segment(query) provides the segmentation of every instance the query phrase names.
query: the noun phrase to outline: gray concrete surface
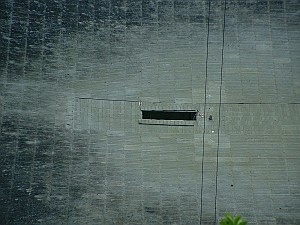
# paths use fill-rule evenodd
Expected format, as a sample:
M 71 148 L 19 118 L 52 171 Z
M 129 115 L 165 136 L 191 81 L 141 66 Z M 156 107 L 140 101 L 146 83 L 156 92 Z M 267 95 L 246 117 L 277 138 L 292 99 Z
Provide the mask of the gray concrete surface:
M 300 224 L 300 58 L 299 1 L 295 0 L 210 0 L 68 0 L 44 1 L 2 0 L 0 4 L 0 170 L 0 224 L 55 224 L 146 225 L 169 224 L 176 225 L 217 224 L 226 212 L 242 215 L 251 224 L 265 225 Z M 141 121 L 141 109 L 191 109 L 200 111 L 197 121 L 188 122 L 160 121 Z

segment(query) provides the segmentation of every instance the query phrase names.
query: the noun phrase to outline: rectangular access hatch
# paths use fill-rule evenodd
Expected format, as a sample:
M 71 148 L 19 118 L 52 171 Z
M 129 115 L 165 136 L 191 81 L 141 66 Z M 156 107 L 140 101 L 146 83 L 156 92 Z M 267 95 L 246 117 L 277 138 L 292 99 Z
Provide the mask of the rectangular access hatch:
M 189 121 L 196 120 L 197 118 L 197 111 L 187 110 L 142 110 L 142 119 L 159 120 L 184 120 Z

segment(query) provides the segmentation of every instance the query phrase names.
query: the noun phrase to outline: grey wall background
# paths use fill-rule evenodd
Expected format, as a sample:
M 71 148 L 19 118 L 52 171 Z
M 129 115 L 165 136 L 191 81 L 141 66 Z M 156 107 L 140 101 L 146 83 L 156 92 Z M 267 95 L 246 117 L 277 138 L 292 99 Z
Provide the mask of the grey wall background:
M 0 132 L 0 165 L 1 169 L 0 190 L 0 224 L 174 224 L 216 224 L 225 212 L 242 215 L 252 224 L 300 224 L 300 165 L 300 113 L 299 16 L 300 5 L 298 0 L 226 0 L 217 0 L 211 1 L 195 0 L 38 0 L 1 0 L 0 5 Z M 196 109 L 202 115 L 194 126 L 172 126 L 139 124 L 141 108 L 170 109 Z M 207 119 L 210 114 L 213 118 L 212 122 Z

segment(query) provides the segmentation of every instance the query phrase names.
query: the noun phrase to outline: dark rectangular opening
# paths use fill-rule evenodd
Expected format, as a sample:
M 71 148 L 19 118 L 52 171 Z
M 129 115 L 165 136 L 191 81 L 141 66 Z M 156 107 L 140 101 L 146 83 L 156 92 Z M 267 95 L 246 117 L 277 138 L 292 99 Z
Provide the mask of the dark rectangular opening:
M 185 111 L 167 110 L 143 110 L 142 113 L 142 119 L 164 120 L 196 120 L 197 111 Z

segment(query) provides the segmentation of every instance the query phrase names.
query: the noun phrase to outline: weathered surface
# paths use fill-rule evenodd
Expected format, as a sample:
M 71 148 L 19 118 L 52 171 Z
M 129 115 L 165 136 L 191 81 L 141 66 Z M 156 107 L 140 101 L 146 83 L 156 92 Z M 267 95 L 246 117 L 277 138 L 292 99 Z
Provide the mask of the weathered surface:
M 68 0 L 46 1 L 2 0 L 0 4 L 0 175 L 0 224 L 128 224 L 132 225 L 177 224 L 215 224 L 227 211 L 244 217 L 252 224 L 300 224 L 300 93 L 299 2 L 295 0 L 270 0 L 226 1 L 226 9 L 224 18 L 224 0 L 140 0 Z M 199 111 L 197 121 L 141 123 L 141 109 L 191 109 Z

